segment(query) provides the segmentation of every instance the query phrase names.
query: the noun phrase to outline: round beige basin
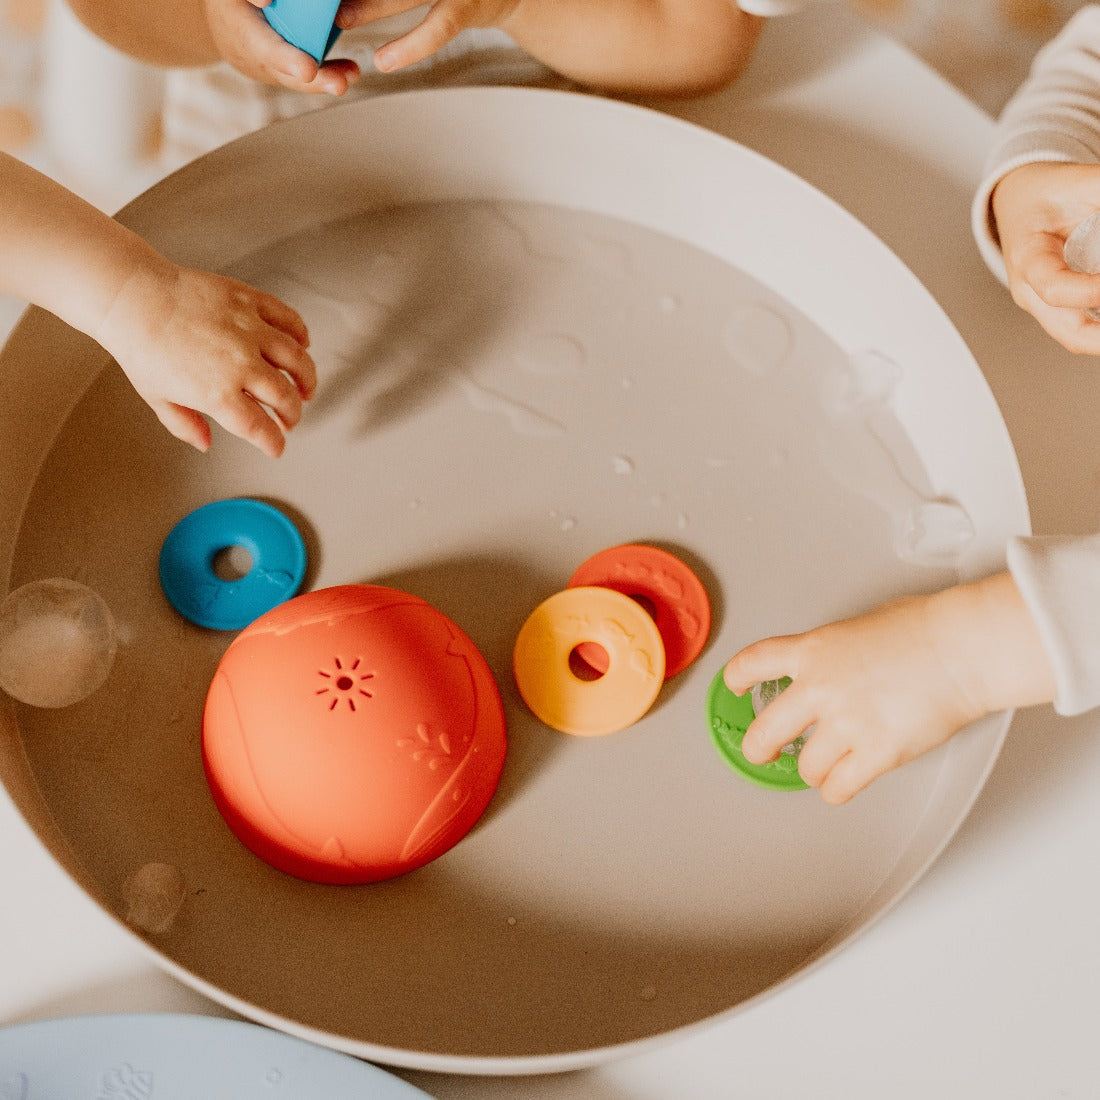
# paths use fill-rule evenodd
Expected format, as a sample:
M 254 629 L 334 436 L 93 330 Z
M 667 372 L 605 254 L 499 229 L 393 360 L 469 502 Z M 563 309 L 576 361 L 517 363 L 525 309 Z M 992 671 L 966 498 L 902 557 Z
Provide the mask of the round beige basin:
M 484 89 L 414 93 L 328 109 L 241 140 L 179 172 L 132 203 L 121 218 L 178 260 L 235 273 L 287 298 L 309 321 L 322 386 L 279 462 L 218 431 L 206 457 L 169 438 L 105 354 L 40 310 L 27 313 L 0 357 L 0 585 L 71 576 L 103 595 L 119 623 L 122 644 L 107 684 L 85 701 L 57 711 L 6 704 L 0 722 L 0 777 L 50 854 L 170 972 L 244 1015 L 381 1063 L 454 1072 L 537 1073 L 589 1065 L 745 1007 L 840 949 L 906 892 L 952 837 L 978 793 L 1003 741 L 1008 716 L 990 718 L 836 810 L 810 792 L 776 793 L 746 783 L 714 750 L 703 710 L 708 681 L 739 646 L 992 570 L 1029 519 L 1013 452 L 996 406 L 966 346 L 916 279 L 861 225 L 804 182 L 733 142 L 640 108 L 565 93 Z M 255 496 L 280 506 L 303 530 L 311 556 L 306 588 L 364 581 L 421 595 L 458 623 L 486 655 L 504 697 L 510 742 L 502 782 L 483 819 L 452 851 L 408 876 L 368 886 L 316 886 L 271 869 L 239 844 L 217 813 L 202 773 L 200 722 L 205 692 L 230 635 L 195 627 L 175 614 L 160 590 L 156 565 L 164 536 L 193 507 L 228 496 Z M 574 738 L 544 726 L 525 708 L 512 679 L 511 650 L 524 618 L 596 551 L 624 542 L 652 542 L 690 563 L 709 591 L 715 618 L 708 646 L 635 725 L 606 737 Z M 183 904 L 155 931 L 133 915 L 134 875 L 161 863 L 183 884 Z

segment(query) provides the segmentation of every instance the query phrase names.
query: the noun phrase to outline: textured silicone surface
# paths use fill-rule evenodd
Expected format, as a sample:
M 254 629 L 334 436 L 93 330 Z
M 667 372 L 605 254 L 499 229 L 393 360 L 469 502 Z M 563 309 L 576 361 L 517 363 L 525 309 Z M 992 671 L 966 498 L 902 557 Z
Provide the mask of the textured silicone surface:
M 584 736 L 597 736 L 621 730 L 644 716 L 656 698 L 664 678 L 664 650 L 659 631 L 647 612 L 635 600 L 611 589 L 595 587 L 573 587 L 553 595 L 537 607 L 521 628 L 514 649 L 514 668 L 517 685 L 526 703 L 539 718 L 559 731 Z M 579 678 L 569 667 L 572 650 L 587 643 L 601 646 L 608 656 L 607 671 L 592 680 Z
M 269 24 L 285 39 L 321 63 L 341 33 L 334 21 L 340 0 L 273 0 L 262 11 Z
M 268 613 L 240 634 L 222 658 L 207 697 L 203 719 L 203 756 L 207 777 L 220 812 L 241 841 L 271 865 L 309 881 L 361 884 L 394 877 L 430 862 L 457 843 L 480 817 L 497 787 L 507 747 L 501 699 L 488 665 L 470 639 L 443 614 L 417 596 L 379 585 L 342 585 L 301 595 Z
M 160 583 L 169 601 L 184 617 L 200 626 L 222 630 L 239 630 L 296 593 L 304 579 L 307 557 L 304 540 L 294 524 L 278 509 L 257 499 L 239 498 L 211 502 L 189 513 L 172 528 L 162 547 L 159 560 Z M 240 546 L 251 555 L 252 566 L 244 576 L 233 580 L 222 579 L 214 569 L 218 552 Z
M 701 653 L 709 634 L 711 619 L 710 602 L 705 588 L 694 572 L 679 558 L 665 550 L 644 544 L 626 544 L 601 551 L 584 562 L 569 580 L 568 587 L 593 586 L 611 588 L 635 599 L 642 599 L 651 606 L 664 646 L 666 660 L 665 678 L 670 679 L 689 666 Z M 588 651 L 582 650 L 582 656 L 597 668 L 603 663 Z
M 94 1097 L 113 1098 L 201 1097 L 205 1100 L 317 1100 L 424 1100 L 429 1095 L 373 1065 L 258 1025 L 216 1017 L 172 1014 L 126 1014 L 59 1018 L 0 1028 L 0 1095 L 7 1100 L 32 1100 L 39 1097 Z

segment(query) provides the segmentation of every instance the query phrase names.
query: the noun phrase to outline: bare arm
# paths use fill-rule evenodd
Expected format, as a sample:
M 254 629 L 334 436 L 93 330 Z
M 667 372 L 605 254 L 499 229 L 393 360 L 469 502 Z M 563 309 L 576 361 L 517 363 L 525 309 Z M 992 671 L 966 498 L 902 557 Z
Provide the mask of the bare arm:
M 140 4 L 129 0 L 68 0 L 71 10 L 93 33 L 122 51 L 142 61 L 164 67 L 183 67 L 210 64 L 219 60 L 219 51 L 211 33 L 203 0 L 144 0 Z
M 170 266 L 153 248 L 130 231 L 60 185 L 9 155 L 0 154 L 0 291 L 42 306 L 79 330 L 93 336 L 127 280 L 143 265 L 155 270 Z
M 307 352 L 308 334 L 299 314 L 279 300 L 229 278 L 177 266 L 125 227 L 53 181 L 10 156 L 0 153 L 0 291 L 39 305 L 96 340 L 113 355 L 139 393 L 171 433 L 204 451 L 210 444 L 210 429 L 203 413 L 272 456 L 282 452 L 285 434 L 301 417 L 302 401 L 311 395 L 316 383 L 315 367 Z
M 793 636 L 767 639 L 744 648 L 725 666 L 725 681 L 731 690 L 741 695 L 756 683 L 790 675 L 793 683 L 753 721 L 741 746 L 747 758 L 759 764 L 775 758 L 783 746 L 814 727 L 799 756 L 799 772 L 830 803 L 844 803 L 876 778 L 941 744 L 970 722 L 994 711 L 1052 701 L 1056 690 L 1054 672 L 1034 622 L 1011 574 L 1003 573 L 974 583 L 959 585 L 936 594 L 893 601 L 866 614 Z
M 716 90 L 737 77 L 751 56 L 764 19 L 744 13 L 733 0 L 610 0 L 594 5 L 590 0 L 520 0 L 514 12 L 500 24 L 522 47 L 561 75 L 610 91 L 686 95 Z

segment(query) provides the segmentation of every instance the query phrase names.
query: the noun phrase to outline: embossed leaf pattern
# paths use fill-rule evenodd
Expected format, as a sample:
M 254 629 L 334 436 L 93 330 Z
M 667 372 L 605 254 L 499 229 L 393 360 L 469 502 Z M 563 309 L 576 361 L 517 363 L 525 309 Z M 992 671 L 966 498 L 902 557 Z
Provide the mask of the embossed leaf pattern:
M 453 748 L 452 739 L 446 728 L 436 731 L 426 723 L 421 722 L 416 725 L 415 736 L 399 739 L 397 743 L 399 747 L 411 752 L 413 760 L 426 765 L 433 772 L 448 763 L 453 763 Z
M 97 1100 L 151 1100 L 154 1084 L 152 1074 L 134 1069 L 130 1064 L 126 1063 L 107 1072 L 104 1077 L 100 1094 Z
M 9 1078 L 0 1083 L 0 1100 L 29 1100 L 29 1081 L 25 1074 L 18 1073 L 13 1077 Z

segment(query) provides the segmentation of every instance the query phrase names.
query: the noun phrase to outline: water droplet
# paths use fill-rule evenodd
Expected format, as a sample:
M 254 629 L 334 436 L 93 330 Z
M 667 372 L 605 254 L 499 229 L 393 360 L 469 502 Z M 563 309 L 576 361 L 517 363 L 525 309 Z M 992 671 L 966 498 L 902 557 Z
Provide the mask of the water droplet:
M 417 498 L 412 498 L 408 503 L 408 508 L 411 510 L 416 510 L 421 507 L 423 502 Z
M 676 525 L 679 530 L 685 530 L 689 525 L 689 518 L 685 512 L 679 512 L 676 518 Z
M 628 376 L 624 376 L 621 380 L 621 387 L 624 389 L 631 389 L 634 385 L 634 380 Z
M 626 277 L 631 273 L 633 266 L 633 258 L 630 249 L 624 242 L 607 237 L 585 234 L 578 241 L 579 251 L 593 267 L 617 277 Z
M 760 375 L 768 373 L 784 362 L 793 347 L 794 337 L 789 320 L 772 307 L 757 303 L 752 303 L 737 308 L 722 329 L 721 342 L 728 354 L 745 370 Z
M 640 1000 L 647 1002 L 653 1001 L 657 998 L 658 992 L 654 985 L 646 985 L 640 989 L 638 995 Z
M 268 1085 L 273 1086 L 279 1085 L 283 1079 L 282 1071 L 277 1068 L 272 1068 L 266 1075 L 265 1080 Z
M 513 361 L 522 369 L 532 375 L 547 377 L 561 377 L 578 373 L 587 362 L 587 352 L 582 342 L 571 336 L 555 333 L 549 333 L 532 337 L 528 346 L 512 355 Z
M 897 553 L 903 560 L 916 564 L 929 566 L 948 565 L 954 562 L 972 541 L 975 534 L 974 522 L 964 508 L 954 500 L 923 500 L 906 513 L 899 530 L 896 545 Z
M 514 916 L 510 916 L 506 919 L 509 926 L 515 926 L 517 923 L 517 918 Z
M 635 469 L 635 463 L 629 456 L 623 455 L 616 455 L 612 460 L 612 464 L 614 472 L 619 475 L 628 475 L 633 473 Z
M 566 516 L 561 519 L 559 526 L 561 531 L 566 532 L 573 530 L 577 524 L 576 518 L 572 516 Z
M 155 934 L 163 933 L 171 926 L 184 900 L 186 887 L 183 875 L 175 866 L 160 862 L 150 862 L 138 869 L 125 883 L 124 890 L 126 905 L 125 921 L 136 929 Z
M 875 350 L 866 350 L 852 354 L 843 366 L 835 364 L 823 374 L 820 385 L 820 396 L 825 410 L 835 416 L 865 416 L 876 409 L 887 405 L 903 375 L 902 368 L 890 358 Z
M 89 587 L 63 577 L 27 583 L 11 592 L 0 606 L 0 688 L 24 703 L 43 708 L 61 708 L 80 701 L 101 686 L 109 674 L 117 649 L 117 636 L 112 615 L 103 599 Z
M 564 435 L 566 430 L 564 425 L 533 407 L 517 401 L 485 386 L 473 379 L 468 372 L 462 371 L 457 379 L 472 407 L 481 411 L 503 415 L 518 434 L 546 437 Z
M 682 307 L 682 300 L 678 295 L 672 294 L 666 294 L 661 297 L 659 305 L 661 312 L 667 315 L 677 312 Z
M 649 502 L 654 508 L 660 508 L 664 506 L 665 502 L 665 495 L 658 493 L 650 495 Z

